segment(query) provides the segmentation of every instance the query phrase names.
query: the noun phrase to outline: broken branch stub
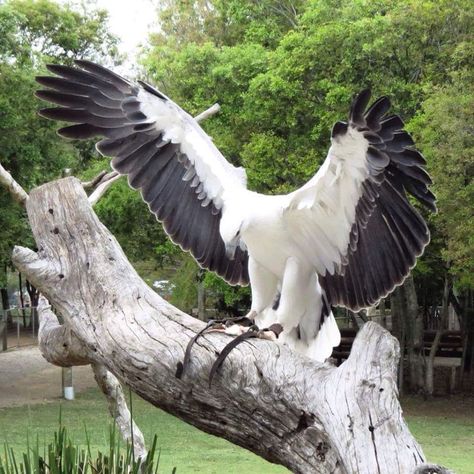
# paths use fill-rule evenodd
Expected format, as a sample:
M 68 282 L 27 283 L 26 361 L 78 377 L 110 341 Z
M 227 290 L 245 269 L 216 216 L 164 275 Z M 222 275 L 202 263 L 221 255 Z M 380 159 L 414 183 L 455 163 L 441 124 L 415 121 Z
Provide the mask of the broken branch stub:
M 396 369 L 399 356 L 398 342 L 376 323 L 367 323 L 360 331 L 348 360 L 338 368 L 312 361 L 293 352 L 285 346 L 262 340 L 242 343 L 230 354 L 214 379 L 212 389 L 208 388 L 209 371 L 216 357 L 228 341 L 228 336 L 213 333 L 205 336 L 193 347 L 190 364 L 182 380 L 176 377 L 176 371 L 183 358 L 188 341 L 203 327 L 203 323 L 183 313 L 165 301 L 143 282 L 128 261 L 116 240 L 96 217 L 79 182 L 73 178 L 66 178 L 40 187 L 31 192 L 26 205 L 39 253 L 16 247 L 13 254 L 14 263 L 48 298 L 59 310 L 77 337 L 94 355 L 95 359 L 135 392 L 153 404 L 210 433 L 223 437 L 297 473 L 413 473 L 426 459 L 405 425 L 397 398 Z
M 0 164 L 0 184 L 7 189 L 15 201 L 24 206 L 28 198 L 28 195 L 23 188 L 19 185 L 8 171 Z

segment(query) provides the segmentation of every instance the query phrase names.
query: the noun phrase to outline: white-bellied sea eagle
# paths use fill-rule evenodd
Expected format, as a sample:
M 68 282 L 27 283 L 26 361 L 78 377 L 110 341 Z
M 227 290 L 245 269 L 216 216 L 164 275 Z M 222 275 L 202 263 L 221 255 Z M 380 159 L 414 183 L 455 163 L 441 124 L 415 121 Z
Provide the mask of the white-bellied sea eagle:
M 215 272 L 232 285 L 251 285 L 252 301 L 249 317 L 259 326 L 281 325 L 280 340 L 317 360 L 325 360 L 340 341 L 340 335 L 330 307 L 341 306 L 357 311 L 375 304 L 402 283 L 429 240 L 427 224 L 407 198 L 407 192 L 430 210 L 435 211 L 435 198 L 428 188 L 432 181 L 424 169 L 425 161 L 417 150 L 400 117 L 388 114 L 390 100 L 384 96 L 367 108 L 371 93 L 365 89 L 352 102 L 348 121 L 334 124 L 328 156 L 313 178 L 299 189 L 287 195 L 264 195 L 247 189 L 245 170 L 229 163 L 194 119 L 165 95 L 144 82 L 133 83 L 90 61 L 76 60 L 77 67 L 51 65 L 47 67 L 57 77 L 37 77 L 38 82 L 48 89 L 37 92 L 37 96 L 60 106 L 41 110 L 42 117 L 75 123 L 58 131 L 61 136 L 77 139 L 102 138 L 96 146 L 100 153 L 112 159 L 112 168 L 126 176 L 131 187 L 137 189 L 174 243 L 192 254 L 201 267 Z

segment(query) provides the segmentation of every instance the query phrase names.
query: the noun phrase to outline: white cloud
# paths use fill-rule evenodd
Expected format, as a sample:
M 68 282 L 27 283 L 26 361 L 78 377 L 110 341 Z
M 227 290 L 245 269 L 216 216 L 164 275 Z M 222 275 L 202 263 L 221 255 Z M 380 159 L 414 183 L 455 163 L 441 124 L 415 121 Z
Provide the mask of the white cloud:
M 125 54 L 127 59 L 117 72 L 125 74 L 133 70 L 137 60 L 140 46 L 145 44 L 151 30 L 157 30 L 156 21 L 157 21 L 156 4 L 157 0 L 94 0 L 97 7 L 109 11 L 109 31 L 119 37 L 120 41 L 118 46 L 120 54 Z M 66 3 L 68 0 L 55 0 L 59 3 Z M 74 0 L 67 2 L 75 4 Z
M 140 44 L 142 44 L 146 41 L 150 27 L 156 19 L 156 11 L 154 6 L 152 0 L 138 0 L 128 1 L 106 0 L 96 0 L 98 7 L 103 8 L 109 11 L 110 19 L 109 18 L 110 31 L 118 36 L 121 40 L 121 48 L 123 52 L 130 53 L 134 53 Z

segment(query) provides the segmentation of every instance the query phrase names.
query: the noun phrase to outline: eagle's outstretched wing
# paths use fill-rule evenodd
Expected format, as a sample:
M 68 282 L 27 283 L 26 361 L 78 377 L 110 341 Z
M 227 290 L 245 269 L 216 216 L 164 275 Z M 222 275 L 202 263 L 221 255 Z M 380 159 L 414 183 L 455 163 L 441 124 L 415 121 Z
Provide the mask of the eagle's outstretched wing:
M 228 163 L 195 120 L 162 93 L 145 83 L 134 84 L 107 69 L 88 61 L 77 60 L 77 67 L 54 65 L 47 66 L 57 77 L 41 76 L 36 80 L 48 89 L 36 92 L 39 98 L 59 105 L 61 107 L 40 110 L 40 114 L 47 118 L 75 123 L 58 131 L 60 135 L 70 138 L 83 139 L 103 137 L 96 145 L 100 153 L 113 158 L 112 165 L 115 170 L 127 176 L 131 187 L 138 189 L 151 210 L 162 223 L 166 232 L 182 249 L 190 252 L 201 266 L 215 272 L 231 284 L 248 284 L 247 251 L 238 248 L 232 261 L 226 256 L 224 243 L 219 232 L 219 226 L 225 190 L 246 187 L 245 171 Z
M 406 191 L 432 211 L 436 211 L 434 196 L 428 188 L 432 181 L 424 169 L 425 160 L 415 148 L 412 138 L 403 129 L 404 125 L 399 115 L 385 116 L 390 107 L 389 98 L 383 97 L 377 100 L 365 111 L 370 98 L 370 90 L 364 90 L 355 99 L 351 107 L 348 123 L 338 122 L 333 129 L 330 149 L 327 158 L 315 176 L 304 186 L 288 196 L 288 205 L 284 212 L 284 219 L 291 228 L 294 242 L 314 265 L 320 277 L 320 282 L 331 304 L 344 306 L 356 311 L 372 305 L 402 283 L 429 241 L 429 232 L 425 221 L 409 202 Z

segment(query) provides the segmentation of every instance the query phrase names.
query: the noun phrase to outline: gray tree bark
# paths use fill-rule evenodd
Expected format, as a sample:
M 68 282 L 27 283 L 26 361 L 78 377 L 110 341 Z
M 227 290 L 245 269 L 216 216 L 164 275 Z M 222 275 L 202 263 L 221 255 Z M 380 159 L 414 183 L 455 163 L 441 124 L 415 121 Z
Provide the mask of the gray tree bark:
M 95 354 L 91 352 L 73 332 L 68 324 L 59 324 L 57 317 L 51 310 L 49 303 L 44 297 L 40 297 L 38 305 L 39 324 L 38 339 L 40 351 L 45 359 L 52 364 L 65 368 L 91 364 L 96 382 L 107 399 L 110 413 L 121 433 L 123 438 L 131 444 L 134 450 L 135 457 L 144 459 L 147 453 L 143 435 L 137 426 L 133 421 L 124 397 L 122 386 L 115 376 L 111 373 L 101 364 L 96 361 Z
M 397 397 L 396 374 L 399 352 L 398 341 L 376 323 L 366 323 L 356 339 L 349 359 L 339 367 L 314 362 L 293 352 L 285 346 L 268 341 L 256 340 L 242 344 L 231 353 L 209 389 L 208 375 L 216 356 L 229 340 L 227 336 L 214 333 L 204 336 L 193 348 L 190 367 L 181 379 L 175 376 L 189 340 L 203 327 L 203 323 L 181 312 L 161 298 L 141 280 L 126 258 L 116 240 L 96 217 L 78 180 L 67 178 L 41 186 L 32 191 L 26 202 L 29 219 L 38 249 L 37 253 L 23 247 L 15 247 L 12 258 L 15 265 L 46 296 L 65 319 L 65 331 L 70 330 L 94 362 L 104 367 L 143 398 L 203 430 L 225 438 L 297 473 L 423 473 L 424 454 L 405 424 Z

